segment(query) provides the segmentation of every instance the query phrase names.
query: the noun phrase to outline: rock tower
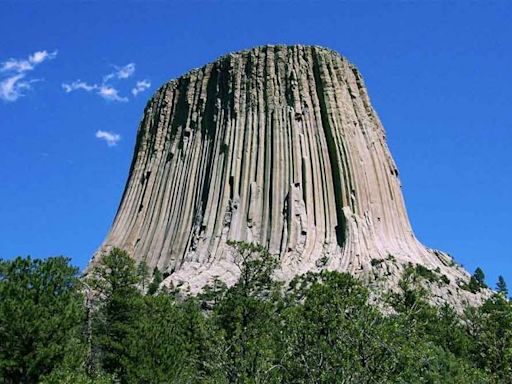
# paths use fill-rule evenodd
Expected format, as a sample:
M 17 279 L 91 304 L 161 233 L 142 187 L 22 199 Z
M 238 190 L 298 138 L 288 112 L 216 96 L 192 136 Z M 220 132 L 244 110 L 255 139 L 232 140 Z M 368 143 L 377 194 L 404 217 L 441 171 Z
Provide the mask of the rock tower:
M 166 282 L 181 285 L 195 293 L 215 277 L 232 284 L 240 273 L 233 261 L 232 249 L 226 244 L 228 240 L 243 240 L 262 244 L 279 257 L 281 266 L 276 276 L 286 280 L 299 273 L 324 269 L 347 271 L 371 280 L 386 275 L 395 280 L 403 266 L 408 263 L 424 265 L 445 275 L 451 280 L 451 290 L 459 290 L 454 282 L 467 279 L 467 274 L 444 253 L 428 249 L 415 238 L 406 212 L 397 169 L 387 146 L 384 129 L 370 102 L 362 77 L 354 65 L 334 51 L 318 46 L 264 46 L 227 55 L 162 86 L 147 104 L 138 131 L 133 160 L 125 190 L 111 230 L 100 250 L 116 246 L 125 249 L 137 260 L 143 260 L 165 272 Z

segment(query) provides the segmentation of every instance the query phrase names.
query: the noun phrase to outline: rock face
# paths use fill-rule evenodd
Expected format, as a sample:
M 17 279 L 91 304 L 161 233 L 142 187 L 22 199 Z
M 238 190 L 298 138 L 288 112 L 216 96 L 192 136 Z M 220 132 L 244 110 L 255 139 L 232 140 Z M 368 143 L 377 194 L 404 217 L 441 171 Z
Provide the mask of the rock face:
M 362 77 L 352 64 L 331 49 L 307 46 L 265 46 L 228 55 L 163 85 L 148 103 L 139 127 L 134 155 L 126 188 L 112 228 L 100 250 L 115 246 L 125 249 L 135 258 L 166 272 L 166 283 L 183 284 L 193 293 L 216 277 L 231 283 L 239 276 L 228 240 L 258 242 L 280 257 L 281 267 L 276 276 L 286 280 L 297 274 L 323 268 L 350 272 L 372 281 L 386 275 L 395 280 L 405 263 L 422 264 L 445 275 L 452 281 L 439 295 L 459 292 L 455 281 L 467 279 L 467 273 L 454 266 L 450 257 L 443 253 L 425 248 L 414 236 L 405 208 L 397 169 L 386 143 L 385 132 L 370 102 Z

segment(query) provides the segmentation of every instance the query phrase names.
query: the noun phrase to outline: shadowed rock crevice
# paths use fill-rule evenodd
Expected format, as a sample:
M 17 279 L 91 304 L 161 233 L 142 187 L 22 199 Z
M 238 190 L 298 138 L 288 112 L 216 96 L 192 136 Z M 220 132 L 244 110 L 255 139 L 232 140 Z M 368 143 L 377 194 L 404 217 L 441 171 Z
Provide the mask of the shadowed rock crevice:
M 325 93 L 322 79 L 320 73 L 320 65 L 318 56 L 315 55 L 313 66 L 313 71 L 314 75 L 316 92 L 320 103 L 320 109 L 322 125 L 326 139 L 328 151 L 329 160 L 331 167 L 333 185 L 336 207 L 336 216 L 337 224 L 335 228 L 337 243 L 340 247 L 344 247 L 346 226 L 345 225 L 345 218 L 343 214 L 344 198 L 342 197 L 345 186 L 341 184 L 345 181 L 337 175 L 349 174 L 349 170 L 343 171 L 339 169 L 339 164 L 341 164 L 340 151 L 338 150 L 327 113 L 327 104 L 325 98 Z

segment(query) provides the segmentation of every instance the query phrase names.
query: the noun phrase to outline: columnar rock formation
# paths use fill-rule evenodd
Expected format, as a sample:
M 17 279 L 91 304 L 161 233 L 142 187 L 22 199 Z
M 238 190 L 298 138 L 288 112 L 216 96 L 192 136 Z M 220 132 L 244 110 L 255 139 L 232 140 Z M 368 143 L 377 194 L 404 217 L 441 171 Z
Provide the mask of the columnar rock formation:
M 392 260 L 397 266 L 411 261 L 439 270 L 454 280 L 467 278 L 464 272 L 452 267 L 452 260 L 445 254 L 425 248 L 414 236 L 406 213 L 396 166 L 386 145 L 385 132 L 371 104 L 361 76 L 352 64 L 331 49 L 307 46 L 264 46 L 227 55 L 166 84 L 158 90 L 148 104 L 138 131 L 134 157 L 125 191 L 113 225 L 101 249 L 117 246 L 125 249 L 138 259 L 167 272 L 167 282 L 184 283 L 194 292 L 217 276 L 229 283 L 236 279 L 238 272 L 227 240 L 243 240 L 260 243 L 279 256 L 281 265 L 278 276 L 285 279 L 302 272 L 324 268 L 351 272 L 367 277 L 375 276 L 375 260 Z

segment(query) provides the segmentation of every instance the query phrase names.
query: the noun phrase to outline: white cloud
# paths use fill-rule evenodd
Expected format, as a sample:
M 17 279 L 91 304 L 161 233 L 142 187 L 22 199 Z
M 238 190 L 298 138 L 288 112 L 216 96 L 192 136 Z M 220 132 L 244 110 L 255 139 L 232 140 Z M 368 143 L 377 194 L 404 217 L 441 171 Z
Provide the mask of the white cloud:
M 0 72 L 4 73 L 0 81 L 0 99 L 11 102 L 15 101 L 24 95 L 24 91 L 28 90 L 32 88 L 31 83 L 39 81 L 36 79 L 27 78 L 27 73 L 34 70 L 36 66 L 47 60 L 54 59 L 57 55 L 57 51 L 49 52 L 45 50 L 41 51 L 37 51 L 32 54 L 26 59 L 17 59 L 11 58 L 5 61 L 0 64 Z
M 71 83 L 63 83 L 62 87 L 65 92 L 68 93 L 78 90 L 82 90 L 88 92 L 95 91 L 96 94 L 109 101 L 124 102 L 128 101 L 128 97 L 123 97 L 119 95 L 119 91 L 111 85 L 103 84 L 100 85 L 96 84 L 90 84 L 81 80 L 77 80 Z
M 6 78 L 0 82 L 0 98 L 6 101 L 16 101 L 19 97 L 23 96 L 23 91 L 31 88 L 29 81 L 23 80 L 25 76 L 23 73 Z
M 106 141 L 106 142 L 109 147 L 117 145 L 117 143 L 121 140 L 121 136 L 118 134 L 111 132 L 106 131 L 98 130 L 95 135 L 96 138 Z
M 30 63 L 34 64 L 38 64 L 44 62 L 42 61 L 54 59 L 57 55 L 57 50 L 53 51 L 55 52 L 50 52 L 50 53 L 45 50 L 43 51 L 37 51 L 33 54 L 29 56 L 29 59 Z
M 89 84 L 80 80 L 76 80 L 70 84 L 67 83 L 63 83 L 62 86 L 65 92 L 68 93 L 80 89 L 89 92 L 98 88 L 99 87 L 95 84 Z
M 95 91 L 96 94 L 109 101 L 120 102 L 127 102 L 128 98 L 124 96 L 121 96 L 119 90 L 113 86 L 111 80 L 119 79 L 122 80 L 129 78 L 135 73 L 135 63 L 130 63 L 122 67 L 113 66 L 117 70 L 102 77 L 102 82 L 99 84 L 90 84 L 81 80 L 77 80 L 71 83 L 63 83 L 62 86 L 63 90 L 67 93 L 78 90 L 82 90 L 88 92 Z M 141 86 L 138 81 L 135 87 L 144 87 L 136 92 L 140 92 L 150 86 L 150 84 L 147 80 L 143 80 L 143 84 Z
M 129 98 L 125 97 L 121 97 L 119 94 L 118 90 L 111 86 L 102 84 L 98 89 L 98 94 L 106 100 L 113 101 L 123 102 L 127 102 Z
M 12 58 L 2 63 L 2 65 L 0 69 L 1 72 L 5 72 L 9 71 L 16 72 L 20 73 L 32 70 L 34 69 L 34 66 L 27 60 L 20 60 L 12 59 Z
M 134 63 L 130 63 L 125 66 L 121 68 L 117 67 L 115 68 L 117 69 L 116 76 L 120 79 L 125 79 L 130 77 L 134 74 L 135 70 L 135 65 Z
M 131 91 L 134 96 L 137 96 L 137 94 L 146 90 L 151 86 L 151 82 L 149 80 L 143 79 L 145 80 L 137 81 L 135 86 Z
M 113 67 L 117 70 L 116 71 L 104 76 L 103 78 L 103 82 L 105 83 L 112 79 L 116 78 L 119 79 L 126 79 L 132 76 L 135 72 L 135 65 L 134 63 L 130 63 L 122 67 L 115 66 Z

